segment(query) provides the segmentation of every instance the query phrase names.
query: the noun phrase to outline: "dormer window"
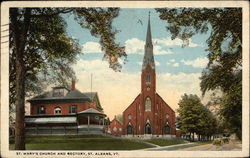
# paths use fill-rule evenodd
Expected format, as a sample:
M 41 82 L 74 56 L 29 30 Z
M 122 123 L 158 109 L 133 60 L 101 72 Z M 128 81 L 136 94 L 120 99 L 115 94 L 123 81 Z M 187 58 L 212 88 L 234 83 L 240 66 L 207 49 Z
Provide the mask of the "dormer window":
M 56 97 L 64 96 L 64 92 L 63 89 L 54 89 L 53 92 L 53 96 Z
M 151 77 L 149 72 L 147 72 L 146 75 L 146 84 L 150 84 L 151 82 Z
M 64 87 L 54 87 L 53 90 L 53 97 L 62 97 L 66 95 L 68 91 L 68 89 Z

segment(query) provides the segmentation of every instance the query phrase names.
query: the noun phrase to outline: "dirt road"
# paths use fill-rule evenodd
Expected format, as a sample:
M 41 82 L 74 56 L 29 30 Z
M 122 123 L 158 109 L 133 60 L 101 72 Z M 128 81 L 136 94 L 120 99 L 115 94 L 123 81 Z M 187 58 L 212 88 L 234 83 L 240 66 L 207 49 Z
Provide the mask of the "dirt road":
M 210 144 L 198 146 L 190 147 L 184 149 L 180 149 L 180 150 L 185 151 L 207 151 L 205 150 L 214 151 L 240 151 L 242 150 L 242 146 L 241 142 L 237 141 L 231 141 L 227 144 L 225 144 L 221 146 L 218 146 Z

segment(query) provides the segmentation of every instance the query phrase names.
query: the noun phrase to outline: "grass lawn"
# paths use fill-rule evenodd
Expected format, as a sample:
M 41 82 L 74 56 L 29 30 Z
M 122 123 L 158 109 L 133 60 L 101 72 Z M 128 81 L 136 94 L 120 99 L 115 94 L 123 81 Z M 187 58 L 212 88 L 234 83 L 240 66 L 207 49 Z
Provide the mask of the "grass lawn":
M 188 143 L 188 141 L 184 140 L 170 140 L 158 138 L 154 138 L 156 139 L 144 140 L 147 142 L 161 146 L 167 146 L 179 144 Z
M 150 145 L 142 143 L 143 142 L 138 142 L 131 140 L 128 139 L 114 138 L 103 136 L 93 136 L 75 135 L 73 136 L 32 136 L 26 137 L 26 149 L 29 150 L 131 150 L 147 148 L 151 147 Z M 10 149 L 14 149 L 14 139 L 10 140 Z

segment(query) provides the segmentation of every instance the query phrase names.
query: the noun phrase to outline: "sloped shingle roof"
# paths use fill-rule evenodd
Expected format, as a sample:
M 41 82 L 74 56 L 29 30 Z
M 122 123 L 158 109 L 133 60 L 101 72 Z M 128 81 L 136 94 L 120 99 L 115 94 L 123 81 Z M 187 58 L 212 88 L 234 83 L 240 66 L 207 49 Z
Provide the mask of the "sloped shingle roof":
M 70 91 L 64 96 L 60 96 L 54 97 L 53 95 L 53 91 L 46 92 L 41 95 L 40 95 L 28 100 L 29 101 L 47 100 L 56 100 L 71 99 L 82 99 L 87 101 L 91 101 L 92 100 L 90 96 L 92 95 L 89 94 L 85 95 L 85 93 L 82 93 L 78 90 L 72 90 L 74 91 Z M 95 96 L 94 94 L 93 97 Z
M 105 114 L 95 109 L 91 108 L 87 109 L 83 111 L 79 112 L 79 114 L 96 114 L 105 115 Z

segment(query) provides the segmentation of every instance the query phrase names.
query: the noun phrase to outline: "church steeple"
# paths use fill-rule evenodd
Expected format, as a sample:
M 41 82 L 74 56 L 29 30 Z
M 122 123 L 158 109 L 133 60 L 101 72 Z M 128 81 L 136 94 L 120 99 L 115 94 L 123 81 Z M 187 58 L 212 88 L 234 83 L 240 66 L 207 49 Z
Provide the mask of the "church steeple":
M 147 67 L 148 63 L 153 70 L 155 67 L 153 52 L 153 48 L 152 39 L 151 32 L 150 17 L 150 11 L 149 13 L 149 17 L 148 22 L 147 33 L 146 37 L 145 50 L 143 63 L 142 67 L 142 71 L 143 70 Z
M 152 39 L 151 32 L 150 19 L 150 11 L 149 14 L 148 25 L 147 30 L 146 41 L 146 45 L 151 46 L 152 46 Z

